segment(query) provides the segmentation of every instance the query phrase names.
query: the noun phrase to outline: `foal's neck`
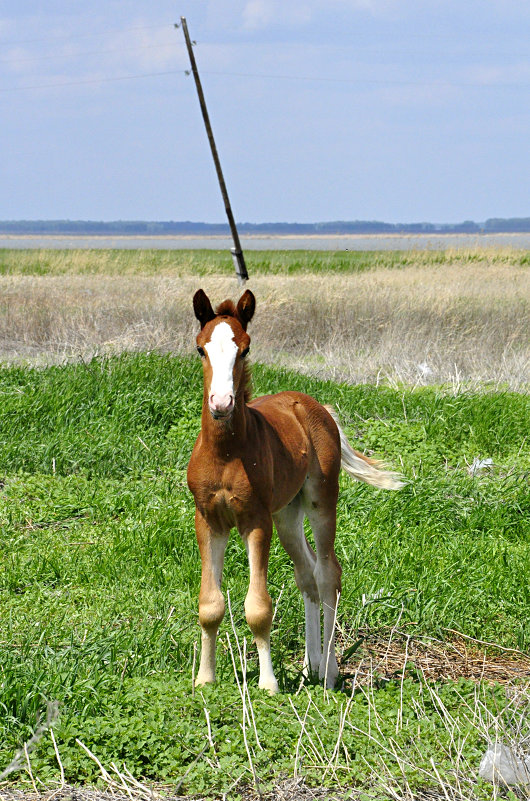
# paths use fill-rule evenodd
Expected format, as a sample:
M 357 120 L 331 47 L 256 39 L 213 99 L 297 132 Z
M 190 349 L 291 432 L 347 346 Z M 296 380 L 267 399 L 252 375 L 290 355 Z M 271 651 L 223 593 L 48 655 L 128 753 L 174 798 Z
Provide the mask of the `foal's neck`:
M 228 419 L 214 419 L 209 409 L 207 392 L 205 391 L 203 400 L 201 430 L 203 442 L 210 448 L 223 460 L 231 459 L 240 449 L 246 438 L 248 419 L 248 411 L 243 392 L 237 394 L 233 412 Z

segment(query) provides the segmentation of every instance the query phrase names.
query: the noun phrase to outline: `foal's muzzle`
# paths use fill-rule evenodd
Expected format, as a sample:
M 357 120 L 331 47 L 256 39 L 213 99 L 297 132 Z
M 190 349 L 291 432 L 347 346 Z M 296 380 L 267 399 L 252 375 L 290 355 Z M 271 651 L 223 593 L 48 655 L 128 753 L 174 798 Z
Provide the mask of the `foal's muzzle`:
M 234 408 L 235 402 L 234 396 L 230 394 L 229 395 L 219 396 L 214 393 L 209 396 L 209 409 L 214 419 L 224 419 L 228 417 L 232 414 Z

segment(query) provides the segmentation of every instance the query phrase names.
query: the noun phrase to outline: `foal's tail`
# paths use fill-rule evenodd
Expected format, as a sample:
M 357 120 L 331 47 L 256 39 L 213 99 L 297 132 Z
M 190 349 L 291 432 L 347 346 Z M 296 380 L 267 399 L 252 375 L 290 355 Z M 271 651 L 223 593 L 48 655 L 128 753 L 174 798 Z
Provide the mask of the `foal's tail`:
M 371 459 L 352 448 L 339 422 L 338 416 L 333 407 L 326 405 L 324 407 L 332 417 L 337 426 L 340 435 L 341 455 L 341 467 L 353 478 L 379 488 L 396 490 L 405 485 L 400 474 L 382 469 L 381 463 Z

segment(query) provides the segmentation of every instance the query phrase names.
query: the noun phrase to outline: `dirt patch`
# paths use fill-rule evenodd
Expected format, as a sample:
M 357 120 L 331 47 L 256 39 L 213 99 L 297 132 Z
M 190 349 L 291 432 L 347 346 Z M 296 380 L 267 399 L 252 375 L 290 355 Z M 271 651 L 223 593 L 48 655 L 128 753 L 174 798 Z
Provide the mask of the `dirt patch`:
M 419 672 L 424 680 L 435 681 L 466 679 L 478 682 L 508 684 L 517 681 L 530 681 L 530 656 L 516 649 L 509 649 L 493 644 L 471 639 L 454 632 L 451 640 L 442 641 L 431 638 L 416 638 L 412 635 L 402 631 L 383 634 L 372 634 L 360 631 L 356 639 L 357 649 L 348 657 L 348 647 L 344 651 L 347 658 L 343 660 L 341 671 L 347 682 L 363 685 L 379 680 L 389 680 L 416 676 Z

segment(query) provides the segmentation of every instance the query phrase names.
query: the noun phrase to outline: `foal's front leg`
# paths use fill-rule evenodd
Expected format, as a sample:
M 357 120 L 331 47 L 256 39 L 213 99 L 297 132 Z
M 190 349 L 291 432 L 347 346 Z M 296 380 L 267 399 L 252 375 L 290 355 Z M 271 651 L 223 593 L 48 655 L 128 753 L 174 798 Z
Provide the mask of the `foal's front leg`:
M 225 551 L 228 540 L 228 533 L 216 533 L 212 530 L 198 510 L 196 510 L 195 519 L 196 533 L 202 562 L 201 584 L 199 596 L 199 619 L 202 630 L 200 667 L 194 684 L 199 685 L 215 682 L 216 652 L 216 640 L 219 627 L 224 616 L 225 608 L 224 598 L 220 589 Z
M 260 672 L 259 687 L 268 690 L 272 695 L 278 691 L 278 685 L 273 671 L 270 647 L 270 633 L 272 622 L 272 602 L 267 589 L 267 573 L 272 532 L 272 519 L 268 516 L 258 524 L 245 526 L 241 531 L 248 554 L 250 578 L 248 591 L 245 601 L 245 611 L 248 624 L 254 636 L 258 652 Z

